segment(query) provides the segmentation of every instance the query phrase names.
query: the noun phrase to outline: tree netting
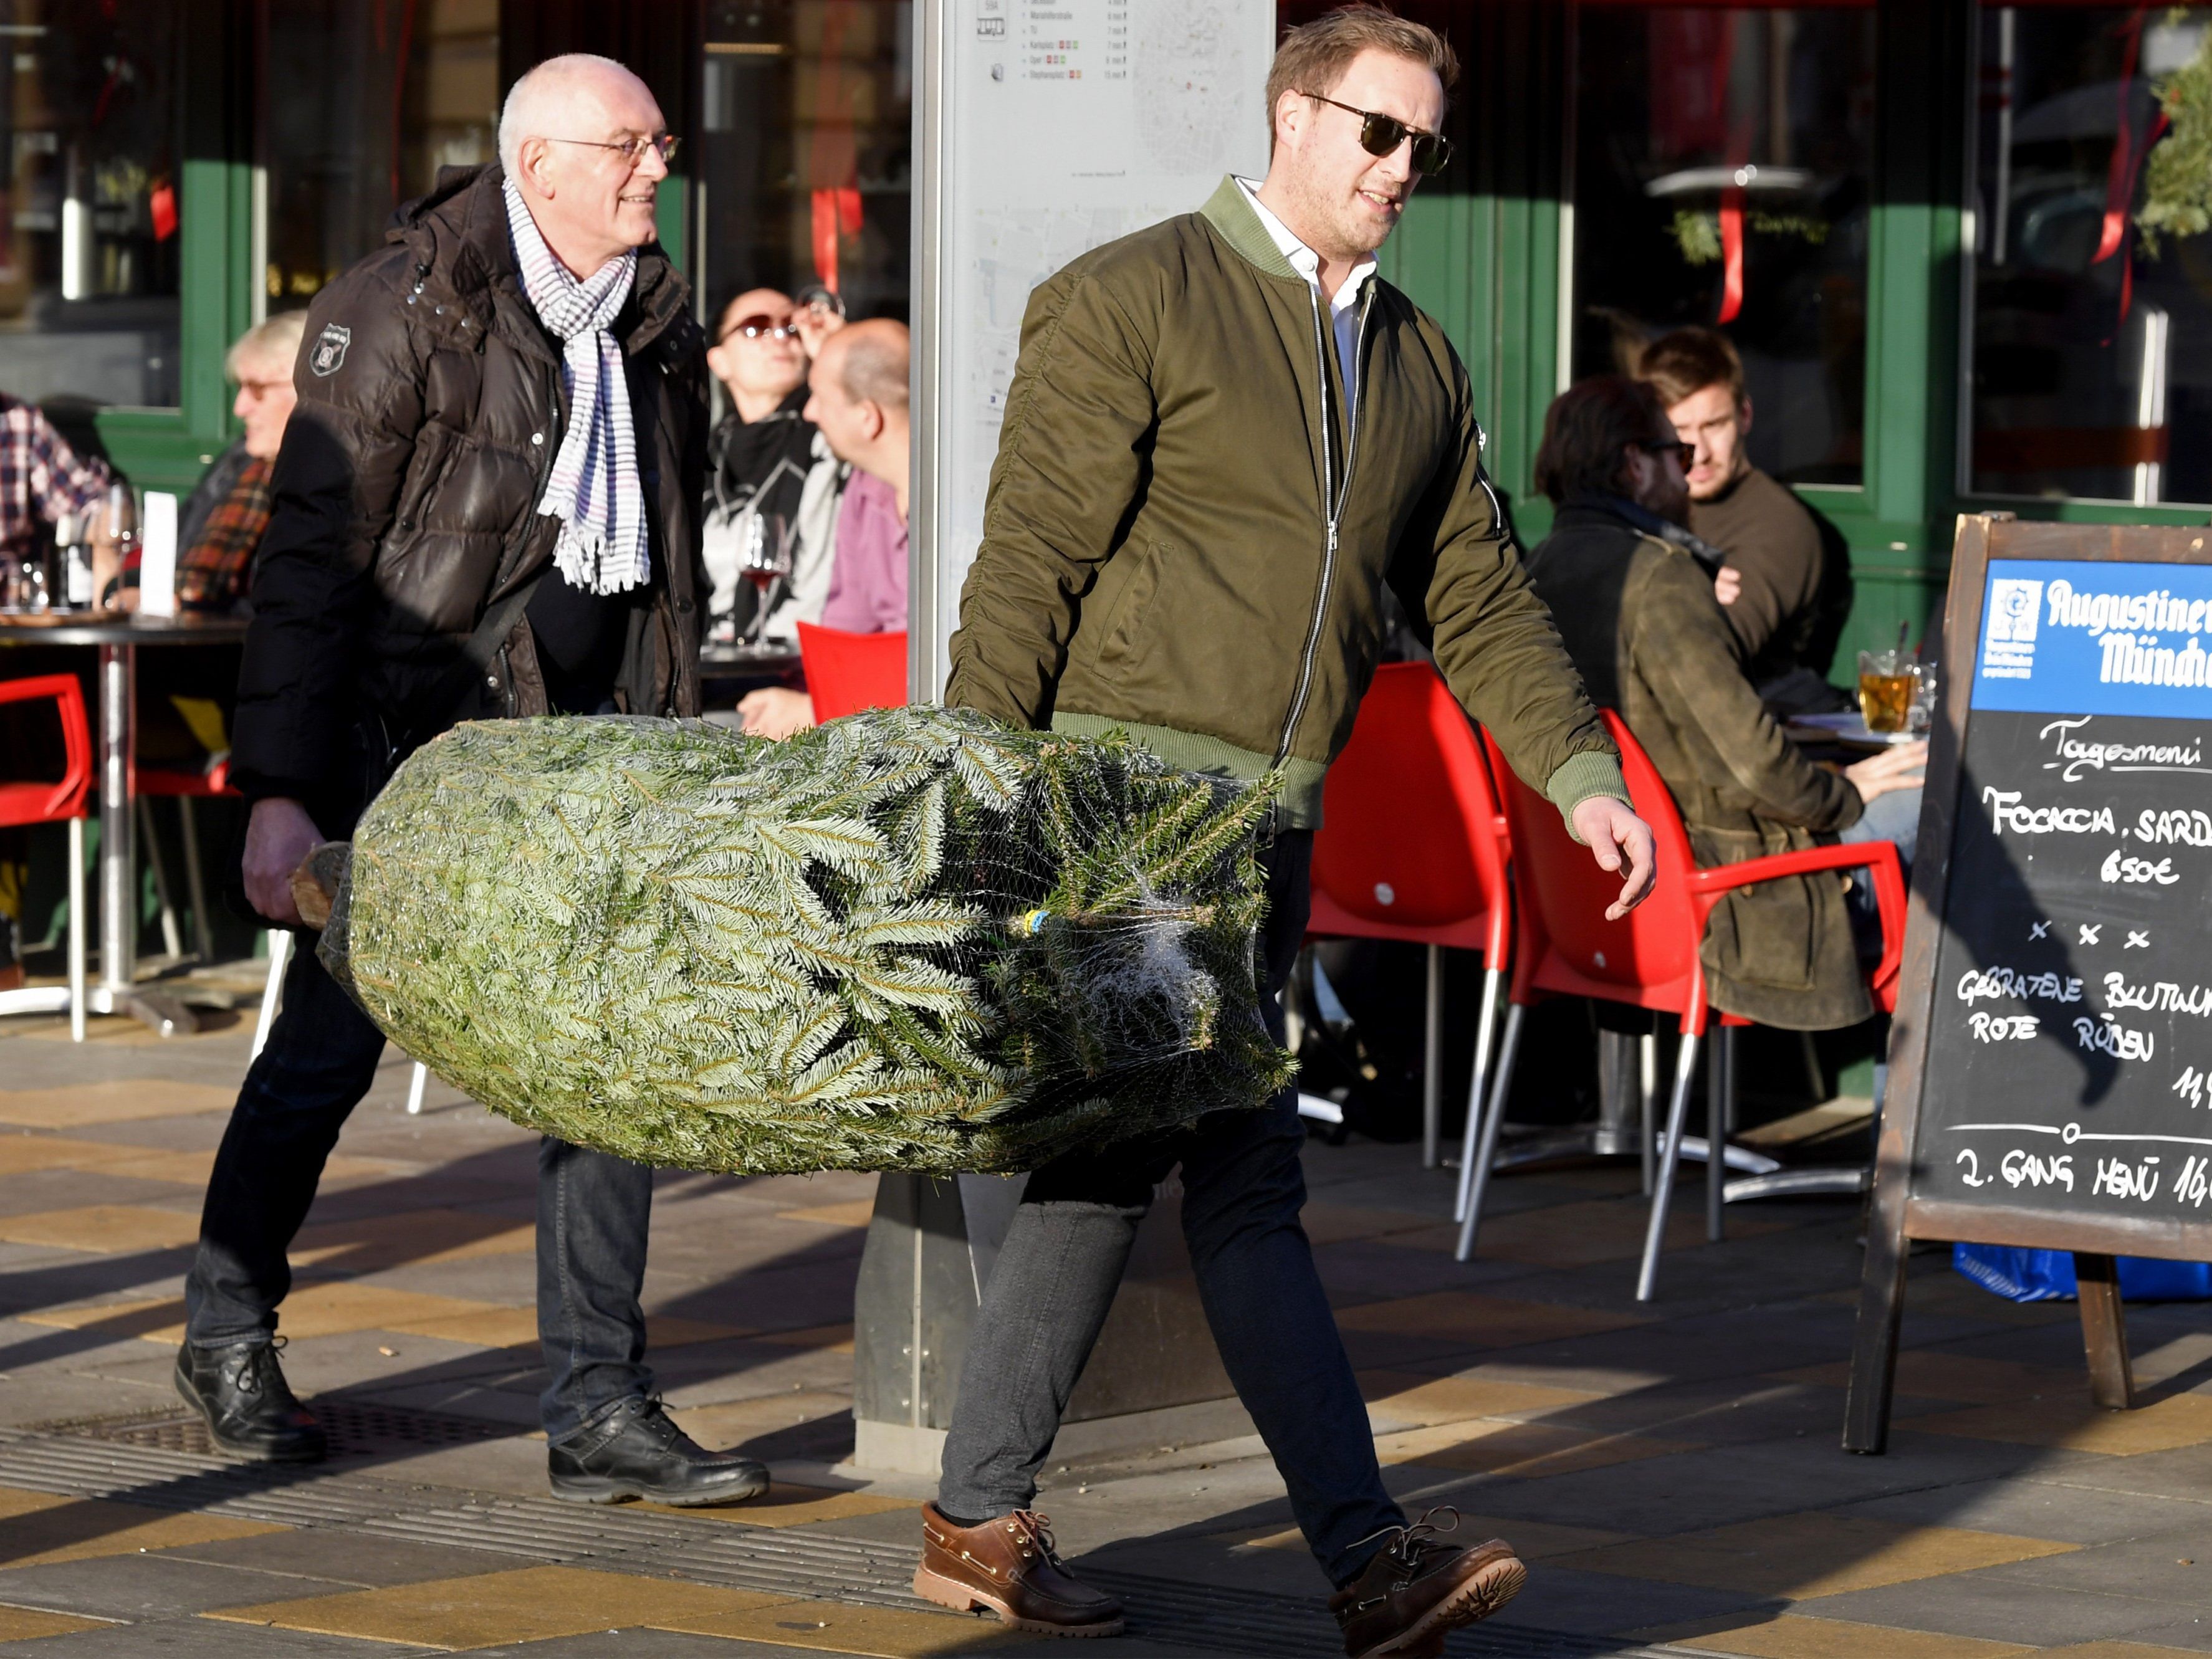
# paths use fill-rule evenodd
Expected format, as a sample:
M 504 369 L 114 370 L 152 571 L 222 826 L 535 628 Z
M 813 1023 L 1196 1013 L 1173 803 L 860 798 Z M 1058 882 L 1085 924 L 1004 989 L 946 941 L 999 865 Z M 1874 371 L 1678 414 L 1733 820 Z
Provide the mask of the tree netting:
M 1254 944 L 1265 900 L 1255 848 L 1271 792 L 1172 770 L 1127 740 L 1017 732 L 970 712 L 916 708 L 867 712 L 774 744 L 697 723 L 628 718 L 510 720 L 459 726 L 408 758 L 359 823 L 319 953 L 386 1034 L 446 1081 L 526 1127 L 655 1165 L 755 1174 L 831 1169 L 1018 1171 L 1081 1146 L 1188 1122 L 1206 1110 L 1261 1105 L 1287 1081 L 1291 1061 L 1267 1036 L 1258 1006 Z

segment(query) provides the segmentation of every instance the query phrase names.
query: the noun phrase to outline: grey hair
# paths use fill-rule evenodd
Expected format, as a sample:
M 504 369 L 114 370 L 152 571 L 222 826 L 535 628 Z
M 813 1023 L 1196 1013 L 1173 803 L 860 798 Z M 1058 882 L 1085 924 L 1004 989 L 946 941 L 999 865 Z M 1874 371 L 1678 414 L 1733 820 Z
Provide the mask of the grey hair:
M 556 136 L 544 130 L 556 96 L 579 70 L 611 69 L 635 80 L 635 73 L 617 60 L 596 54 L 572 53 L 549 58 L 535 65 L 515 82 L 504 101 L 497 132 L 497 153 L 503 172 L 511 177 L 517 173 L 520 145 L 529 138 Z
M 295 310 L 273 315 L 242 333 L 228 349 L 224 361 L 225 374 L 233 380 L 240 380 L 242 366 L 257 361 L 282 365 L 288 376 L 295 367 L 304 337 L 306 312 Z

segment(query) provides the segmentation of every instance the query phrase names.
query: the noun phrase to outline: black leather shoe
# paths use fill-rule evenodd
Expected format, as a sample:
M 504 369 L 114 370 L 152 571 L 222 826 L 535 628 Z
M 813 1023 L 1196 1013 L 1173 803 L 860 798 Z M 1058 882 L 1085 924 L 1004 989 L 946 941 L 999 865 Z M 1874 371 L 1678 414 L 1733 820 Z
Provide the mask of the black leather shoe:
M 598 1422 L 549 1446 L 549 1479 L 554 1496 L 578 1503 L 610 1504 L 640 1498 L 675 1506 L 703 1506 L 742 1502 L 767 1492 L 771 1480 L 764 1464 L 729 1452 L 709 1452 L 684 1434 L 667 1416 L 659 1400 L 637 1397 L 624 1401 Z
M 276 1359 L 282 1340 L 244 1341 L 217 1348 L 182 1346 L 174 1374 L 175 1389 L 205 1419 L 213 1441 L 224 1449 L 246 1457 L 282 1462 L 318 1462 L 327 1456 L 327 1437 L 322 1426 L 291 1393 Z

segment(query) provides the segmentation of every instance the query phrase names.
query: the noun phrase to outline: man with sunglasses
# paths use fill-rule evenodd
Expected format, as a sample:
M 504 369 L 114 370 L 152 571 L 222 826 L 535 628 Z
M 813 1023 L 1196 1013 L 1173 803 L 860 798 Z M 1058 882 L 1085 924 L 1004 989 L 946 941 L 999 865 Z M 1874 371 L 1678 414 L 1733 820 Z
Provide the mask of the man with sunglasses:
M 1248 781 L 1277 773 L 1284 789 L 1265 863 L 1271 911 L 1261 944 L 1270 1030 L 1282 1039 L 1279 993 L 1300 943 L 1323 775 L 1347 738 L 1378 654 L 1386 581 L 1433 637 L 1436 661 L 1457 696 L 1622 883 L 1616 915 L 1650 890 L 1651 835 L 1629 809 L 1616 755 L 1524 573 L 1482 465 L 1468 377 L 1440 328 L 1376 273 L 1376 258 L 1424 171 L 1441 167 L 1452 52 L 1431 29 L 1358 5 L 1288 31 L 1267 79 L 1274 149 L 1263 181 L 1226 180 L 1204 208 L 1085 254 L 1031 295 L 977 556 L 963 592 L 946 698 L 1019 725 L 1094 734 L 1119 727 L 1174 764 Z M 1328 1578 L 1347 1655 L 1438 1652 L 1443 1632 L 1492 1613 L 1519 1589 L 1526 1571 L 1505 1542 L 1451 1543 L 1429 1518 L 1411 1524 L 1382 1486 L 1362 1401 L 1301 1226 L 1303 1129 L 1289 1090 L 1261 1111 L 1220 1111 L 1166 1139 L 1097 1148 L 1030 1175 L 970 1332 L 937 1504 L 925 1507 L 919 1595 L 1048 1634 L 1103 1635 L 1121 1627 L 1120 1604 L 1067 1573 L 1032 1502 L 1036 1475 L 1107 1311 L 1155 1185 L 1181 1164 L 1183 1227 L 1207 1317 L 1229 1375 L 1283 1474 L 1296 1518 Z
M 460 720 L 547 714 L 696 714 L 699 532 L 707 418 L 701 343 L 686 286 L 654 240 L 654 198 L 673 145 L 644 83 L 611 59 L 578 56 L 543 63 L 516 82 L 501 114 L 498 165 L 444 174 L 433 193 L 401 209 L 388 240 L 317 295 L 295 377 L 298 399 L 273 471 L 273 508 L 255 569 L 233 750 L 233 778 L 252 803 L 242 868 L 247 897 L 274 925 L 300 925 L 289 878 L 316 842 L 343 836 L 401 756 Z M 287 1255 L 343 1121 L 376 1079 L 385 1039 L 322 969 L 311 945 L 295 952 L 270 1042 L 249 1070 L 215 1162 L 185 1297 L 188 1318 L 174 1383 L 228 1450 L 276 1461 L 313 1462 L 326 1455 L 325 1431 L 291 1394 L 276 1356 L 278 1309 L 291 1283 Z M 538 1149 L 538 1316 L 548 1377 L 540 1401 L 556 1495 L 593 1503 L 639 1496 L 679 1505 L 736 1501 L 766 1490 L 763 1465 L 699 1448 L 669 1419 L 654 1395 L 641 1302 L 653 1183 L 650 1169 L 546 1138 Z
M 819 622 L 830 585 L 842 469 L 819 429 L 805 416 L 810 362 L 792 299 L 773 289 L 754 289 L 736 295 L 723 311 L 716 342 L 706 353 L 708 366 L 724 387 L 730 408 L 711 434 L 708 488 L 703 516 L 703 555 L 711 589 L 708 605 L 708 638 L 714 641 L 774 640 L 795 647 L 797 621 Z M 745 547 L 755 538 L 789 537 L 792 568 L 764 592 L 743 578 Z

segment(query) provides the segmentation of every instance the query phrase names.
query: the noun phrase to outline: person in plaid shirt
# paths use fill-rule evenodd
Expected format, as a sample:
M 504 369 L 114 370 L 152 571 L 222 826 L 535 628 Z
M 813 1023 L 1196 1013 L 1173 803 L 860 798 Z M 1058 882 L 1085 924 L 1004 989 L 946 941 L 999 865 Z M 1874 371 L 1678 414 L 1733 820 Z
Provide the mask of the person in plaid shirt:
M 0 554 L 20 558 L 35 550 L 42 526 L 52 525 L 64 514 L 88 511 L 103 502 L 112 477 L 106 464 L 96 457 L 79 457 L 37 406 L 0 392 Z

